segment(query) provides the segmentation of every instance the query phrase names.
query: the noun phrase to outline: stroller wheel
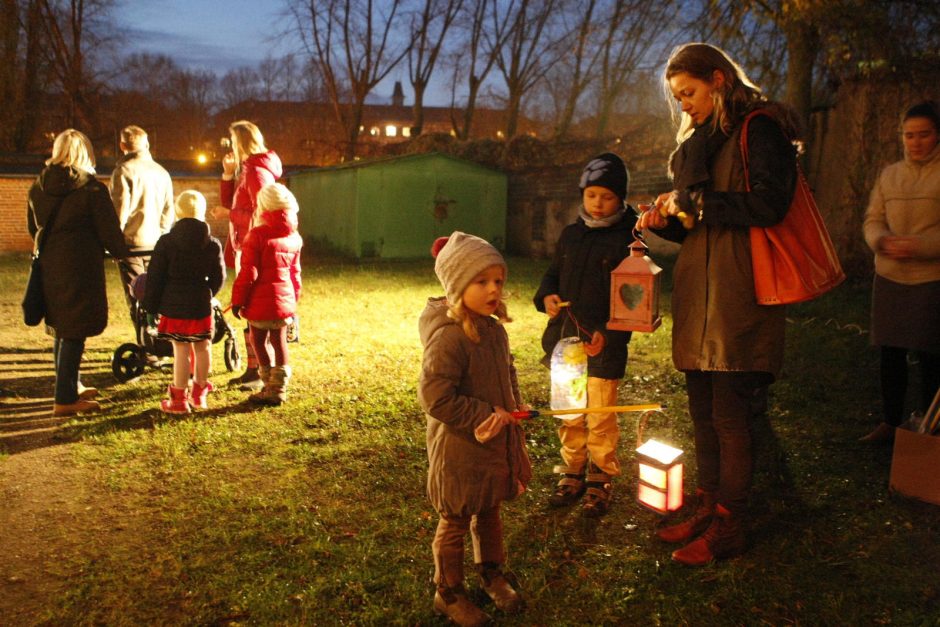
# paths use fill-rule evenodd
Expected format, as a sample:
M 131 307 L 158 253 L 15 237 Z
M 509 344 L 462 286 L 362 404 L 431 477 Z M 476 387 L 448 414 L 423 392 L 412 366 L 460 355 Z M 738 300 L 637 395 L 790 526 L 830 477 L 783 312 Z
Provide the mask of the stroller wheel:
M 236 371 L 240 368 L 241 362 L 240 355 L 238 351 L 237 344 L 234 338 L 230 336 L 225 339 L 224 348 L 224 360 L 226 368 L 230 372 Z
M 119 382 L 123 383 L 142 375 L 144 371 L 146 363 L 146 354 L 143 348 L 136 344 L 130 343 L 125 343 L 118 347 L 115 351 L 112 357 L 112 371 L 115 377 Z

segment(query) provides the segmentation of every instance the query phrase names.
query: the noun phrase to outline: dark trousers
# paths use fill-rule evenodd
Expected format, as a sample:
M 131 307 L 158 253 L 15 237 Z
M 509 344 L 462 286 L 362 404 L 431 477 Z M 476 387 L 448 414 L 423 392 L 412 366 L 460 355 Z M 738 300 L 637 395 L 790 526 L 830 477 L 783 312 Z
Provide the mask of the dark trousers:
M 698 469 L 698 488 L 715 493 L 719 503 L 734 513 L 743 513 L 746 508 L 753 472 L 752 422 L 761 409 L 761 402 L 768 386 L 773 379 L 769 373 L 755 372 L 732 372 L 690 371 L 686 374 L 689 408 L 694 426 L 695 451 Z
M 79 369 L 86 339 L 73 339 L 55 338 L 54 343 L 55 385 L 54 400 L 55 404 L 72 404 L 78 400 Z
M 132 311 L 136 300 L 131 292 L 130 286 L 133 280 L 138 276 L 146 272 L 150 257 L 148 256 L 139 257 L 128 257 L 120 261 L 118 264 L 119 271 L 124 289 L 125 298 Z
M 884 417 L 884 422 L 897 427 L 904 421 L 904 411 L 908 385 L 908 366 L 907 361 L 908 349 L 888 346 L 881 346 L 880 374 Z M 924 413 L 928 409 L 940 384 L 940 354 L 921 351 L 916 351 L 921 378 L 921 394 L 918 410 Z

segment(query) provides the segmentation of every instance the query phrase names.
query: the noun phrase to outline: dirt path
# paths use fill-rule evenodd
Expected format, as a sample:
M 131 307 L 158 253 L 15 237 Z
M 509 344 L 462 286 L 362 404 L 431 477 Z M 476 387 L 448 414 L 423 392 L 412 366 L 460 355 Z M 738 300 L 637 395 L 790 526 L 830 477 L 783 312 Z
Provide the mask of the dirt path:
M 22 401 L 6 398 L 0 401 L 0 443 L 7 454 L 0 461 L 0 625 L 30 625 L 42 621 L 44 609 L 80 575 L 83 564 L 101 554 L 114 540 L 114 534 L 133 528 L 128 522 L 126 509 L 101 488 L 93 470 L 75 465 L 70 446 L 59 427 L 65 421 L 49 416 L 49 401 Z

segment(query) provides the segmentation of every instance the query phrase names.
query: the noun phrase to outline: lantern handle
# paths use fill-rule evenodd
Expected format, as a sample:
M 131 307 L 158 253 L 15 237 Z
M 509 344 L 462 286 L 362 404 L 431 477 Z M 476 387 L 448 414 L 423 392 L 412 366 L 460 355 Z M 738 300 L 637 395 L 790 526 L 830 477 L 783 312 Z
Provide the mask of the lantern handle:
M 658 408 L 647 410 L 642 413 L 638 421 L 637 428 L 637 439 L 636 448 L 640 448 L 643 443 L 643 434 L 650 416 L 655 413 L 660 414 L 665 414 L 663 405 Z

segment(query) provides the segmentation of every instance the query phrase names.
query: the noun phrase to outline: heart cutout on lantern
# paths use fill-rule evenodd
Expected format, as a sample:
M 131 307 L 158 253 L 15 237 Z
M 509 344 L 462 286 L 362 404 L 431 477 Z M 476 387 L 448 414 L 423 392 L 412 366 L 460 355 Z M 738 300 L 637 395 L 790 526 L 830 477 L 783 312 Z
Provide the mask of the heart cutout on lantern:
M 642 301 L 644 296 L 644 288 L 642 285 L 634 284 L 622 284 L 620 287 L 620 297 L 622 301 L 630 310 L 634 310 Z

